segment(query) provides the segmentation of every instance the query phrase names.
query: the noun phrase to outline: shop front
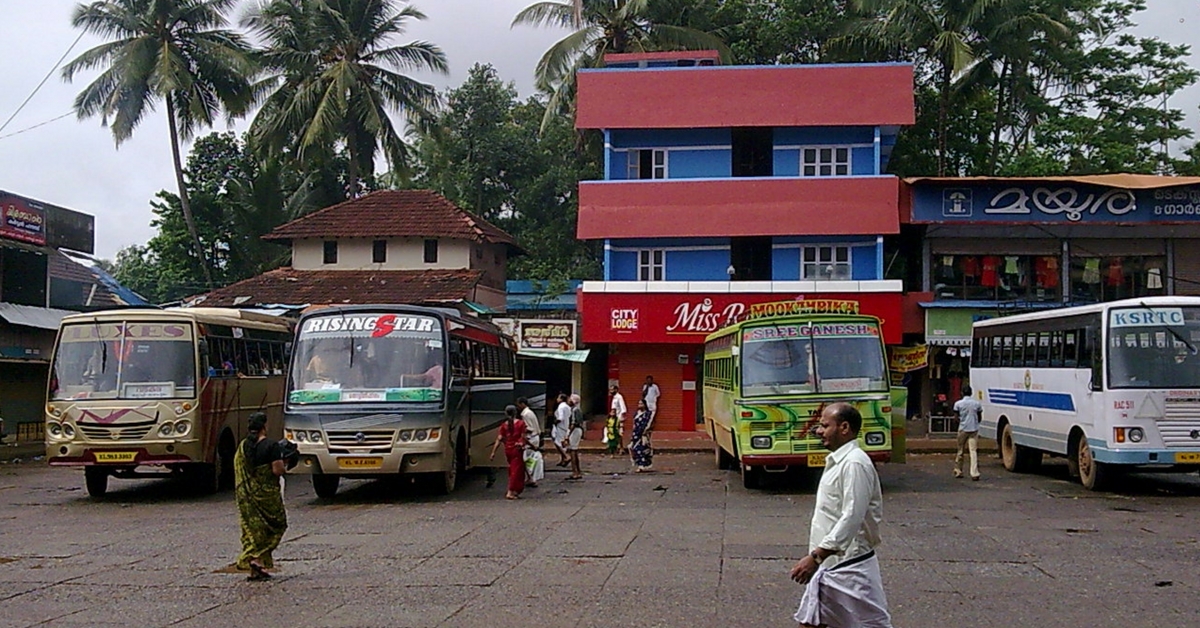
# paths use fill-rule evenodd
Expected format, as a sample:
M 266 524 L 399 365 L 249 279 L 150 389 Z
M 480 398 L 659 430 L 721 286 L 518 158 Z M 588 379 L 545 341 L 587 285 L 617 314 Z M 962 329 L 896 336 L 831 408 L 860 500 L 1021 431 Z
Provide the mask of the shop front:
M 996 308 L 955 307 L 951 304 L 934 302 L 924 304 L 927 354 L 926 368 L 920 372 L 921 415 L 928 418 L 927 427 L 929 434 L 944 434 L 957 432 L 957 417 L 953 410 L 954 403 L 962 397 L 962 386 L 968 385 L 971 353 L 971 330 L 974 322 L 996 317 L 999 313 Z
M 517 348 L 517 375 L 519 379 L 545 382 L 545 394 L 552 398 L 558 394 L 583 390 L 585 367 L 591 350 L 579 348 L 578 320 L 563 318 L 495 318 L 491 320 L 515 341 Z M 536 410 L 544 409 L 545 399 L 530 398 L 531 406 Z
M 879 317 L 883 322 L 884 342 L 897 345 L 902 337 L 900 292 L 776 293 L 765 292 L 681 293 L 589 291 L 587 283 L 579 295 L 583 342 L 607 347 L 608 384 L 618 384 L 629 407 L 635 406 L 647 376 L 653 377 L 661 392 L 655 429 L 667 431 L 695 431 L 703 416 L 701 404 L 703 345 L 707 335 L 742 318 L 754 304 L 793 300 L 856 301 L 861 313 Z

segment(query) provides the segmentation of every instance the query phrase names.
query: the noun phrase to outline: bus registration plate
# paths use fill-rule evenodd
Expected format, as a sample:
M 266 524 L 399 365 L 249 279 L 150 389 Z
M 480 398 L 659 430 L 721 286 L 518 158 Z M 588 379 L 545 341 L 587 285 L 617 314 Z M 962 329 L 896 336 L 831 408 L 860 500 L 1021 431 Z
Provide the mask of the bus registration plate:
M 382 467 L 382 457 L 342 457 L 337 459 L 339 468 L 354 469 L 376 469 Z
M 120 463 L 133 462 L 136 458 L 136 452 L 94 452 L 96 462 L 101 463 Z
M 1200 452 L 1177 452 L 1175 455 L 1175 463 L 1200 463 Z
M 820 453 L 815 454 L 807 454 L 807 467 L 824 467 L 826 463 L 826 454 Z

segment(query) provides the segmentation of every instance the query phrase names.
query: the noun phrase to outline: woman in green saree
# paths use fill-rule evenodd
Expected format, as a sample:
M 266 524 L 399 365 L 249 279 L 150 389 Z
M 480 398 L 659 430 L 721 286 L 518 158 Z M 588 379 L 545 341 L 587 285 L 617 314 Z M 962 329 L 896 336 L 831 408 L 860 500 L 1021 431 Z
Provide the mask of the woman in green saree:
M 237 569 L 251 571 L 250 580 L 265 580 L 271 577 L 267 571 L 274 567 L 272 552 L 280 543 L 288 526 L 279 479 L 285 472 L 286 466 L 279 443 L 266 438 L 267 415 L 259 411 L 249 416 L 249 434 L 240 444 L 235 455 L 235 489 L 243 549 L 237 560 Z

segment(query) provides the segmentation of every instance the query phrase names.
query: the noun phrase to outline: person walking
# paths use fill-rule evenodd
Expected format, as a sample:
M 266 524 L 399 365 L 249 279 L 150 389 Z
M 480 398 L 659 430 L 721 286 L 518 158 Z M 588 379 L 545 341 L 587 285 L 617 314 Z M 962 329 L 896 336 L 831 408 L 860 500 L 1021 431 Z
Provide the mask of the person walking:
M 957 435 L 957 452 L 955 458 L 953 474 L 955 478 L 963 478 L 962 465 L 965 446 L 969 454 L 969 471 L 972 481 L 977 481 L 981 478 L 978 466 L 978 434 L 981 418 L 982 406 L 980 402 L 972 397 L 972 388 L 968 385 L 964 385 L 962 389 L 963 397 L 954 403 L 953 409 L 959 416 L 959 423 Z
M 505 420 L 501 424 L 490 454 L 489 459 L 494 459 L 497 449 L 503 444 L 508 467 L 508 479 L 506 499 L 513 500 L 518 499 L 525 487 L 526 469 L 524 461 L 524 454 L 526 439 L 526 426 L 523 420 L 518 417 L 518 411 L 516 405 L 508 405 L 505 409 Z
M 638 403 L 637 411 L 633 421 L 629 446 L 632 461 L 637 473 L 652 471 L 652 452 L 649 441 L 649 433 L 652 420 L 652 413 L 648 410 L 646 400 L 642 399 Z
M 249 580 L 266 580 L 271 578 L 268 570 L 274 568 L 273 552 L 279 545 L 288 527 L 281 486 L 280 478 L 286 471 L 287 465 L 279 442 L 266 438 L 267 415 L 262 412 L 255 412 L 248 418 L 248 433 L 235 452 L 234 461 L 235 483 L 235 500 L 238 508 L 242 550 L 235 564 L 240 571 L 250 571 Z
M 659 386 L 655 382 L 653 376 L 647 375 L 645 382 L 642 388 L 642 399 L 645 400 L 647 409 L 649 413 L 649 420 L 652 428 L 653 422 L 657 411 L 658 403 L 661 393 Z
M 520 418 L 526 423 L 526 441 L 524 453 L 524 459 L 527 471 L 526 486 L 536 489 L 539 481 L 544 477 L 544 463 L 541 451 L 541 428 L 537 416 L 529 406 L 528 401 L 525 397 L 520 397 L 515 401 L 520 413 Z
M 859 446 L 857 438 L 862 422 L 861 414 L 850 404 L 836 403 L 824 408 L 817 433 L 825 447 L 830 450 L 818 489 L 809 535 L 809 553 L 796 563 L 790 574 L 793 580 L 806 586 L 794 618 L 802 627 L 857 628 L 892 628 L 875 548 L 881 543 L 882 497 L 879 479 L 872 461 Z
M 623 435 L 626 417 L 628 413 L 627 407 L 623 396 L 619 391 L 619 385 L 614 383 L 610 388 L 611 397 L 609 414 L 617 418 L 618 428 L 618 435 L 619 439 Z M 622 448 L 621 453 L 626 452 Z
M 568 427 L 568 435 L 563 444 L 569 455 L 572 474 L 568 478 L 574 480 L 582 479 L 583 475 L 581 469 L 579 450 L 585 429 L 585 422 L 583 413 L 579 406 L 580 398 L 578 394 L 573 394 L 567 399 L 571 412 Z
M 551 433 L 552 441 L 560 456 L 557 466 L 564 467 L 569 465 L 569 456 L 563 444 L 568 438 L 572 412 L 566 394 L 559 394 L 557 398 L 558 403 L 552 418 Z

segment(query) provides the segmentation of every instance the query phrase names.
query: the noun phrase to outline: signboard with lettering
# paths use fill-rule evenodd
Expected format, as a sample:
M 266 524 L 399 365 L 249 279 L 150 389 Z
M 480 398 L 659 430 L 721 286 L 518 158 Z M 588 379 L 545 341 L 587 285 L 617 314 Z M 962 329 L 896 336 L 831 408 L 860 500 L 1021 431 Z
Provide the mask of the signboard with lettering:
M 889 362 L 889 370 L 895 373 L 907 373 L 925 368 L 928 364 L 928 351 L 926 345 L 922 344 L 910 347 L 897 346 L 888 348 Z
M 989 181 L 976 184 L 965 181 L 954 185 L 939 183 L 917 183 L 912 186 L 912 222 L 917 223 L 1136 224 L 1165 223 L 1200 223 L 1200 185 L 1134 190 L 1106 187 L 1066 181 L 1030 182 L 1006 182 Z
M 573 320 L 543 319 L 524 319 L 498 318 L 491 321 L 516 340 L 518 350 L 537 350 L 574 351 L 578 349 L 577 336 L 577 322 Z
M 9 194 L 0 194 L 0 237 L 41 245 L 46 244 L 45 214 L 44 209 L 41 205 L 18 196 Z
M 898 293 L 854 293 L 789 295 L 776 293 L 723 293 L 701 294 L 663 293 L 598 293 L 580 292 L 578 308 L 582 315 L 582 340 L 586 343 L 702 343 L 708 334 L 732 323 L 744 320 L 753 313 L 764 316 L 766 309 L 780 310 L 779 306 L 755 307 L 761 304 L 775 304 L 787 300 L 809 304 L 795 307 L 797 314 L 814 313 L 809 305 L 823 302 L 829 306 L 823 313 L 852 313 L 846 303 L 856 301 L 859 313 L 882 318 L 884 341 L 889 344 L 900 344 L 902 335 L 901 314 L 902 296 Z

